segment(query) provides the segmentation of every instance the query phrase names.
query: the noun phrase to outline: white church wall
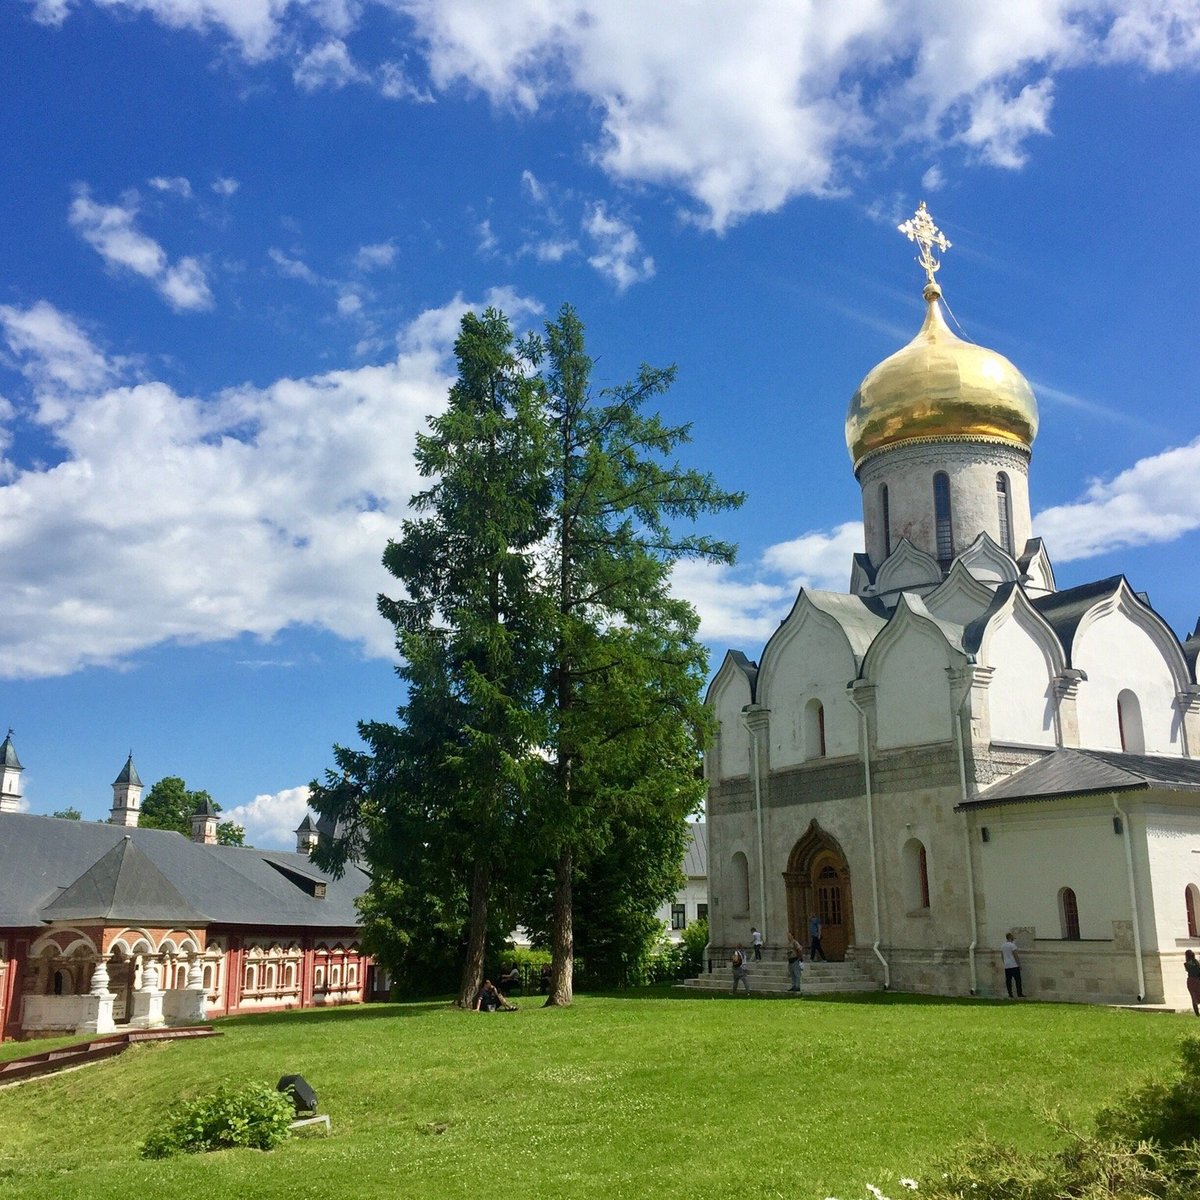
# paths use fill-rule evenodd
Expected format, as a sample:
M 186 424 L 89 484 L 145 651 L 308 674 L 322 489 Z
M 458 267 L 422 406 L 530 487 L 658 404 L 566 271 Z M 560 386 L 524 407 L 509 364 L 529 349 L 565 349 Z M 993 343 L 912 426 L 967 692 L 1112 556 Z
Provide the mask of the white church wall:
M 731 672 L 723 673 L 714 682 L 707 701 L 720 725 L 719 748 L 717 756 L 717 779 L 727 779 L 748 775 L 750 768 L 750 735 L 741 718 L 742 709 L 751 702 L 749 686 L 744 677 L 739 678 Z
M 807 614 L 801 618 L 798 628 L 781 643 L 778 650 L 764 655 L 760 686 L 760 702 L 771 711 L 769 746 L 771 769 L 780 769 L 817 758 L 854 754 L 857 749 L 857 712 L 846 697 L 846 685 L 857 673 L 857 665 L 844 635 L 839 629 Z M 820 745 L 818 724 L 810 706 L 816 700 L 823 712 L 824 749 Z
M 1080 744 L 1083 748 L 1121 750 L 1117 697 L 1125 688 L 1135 693 L 1140 709 L 1144 751 L 1150 754 L 1183 755 L 1181 728 L 1176 704 L 1177 680 L 1157 641 L 1121 608 L 1112 608 L 1088 622 L 1081 622 L 1072 653 L 1073 665 L 1085 671 L 1088 679 L 1079 688 L 1077 704 Z
M 1200 938 L 1189 937 L 1186 896 L 1189 886 L 1197 889 L 1196 919 L 1200 922 L 1200 809 L 1182 809 L 1177 805 L 1145 805 L 1146 844 L 1151 914 L 1148 920 L 1153 929 L 1154 948 L 1161 956 L 1165 1002 L 1180 1008 L 1190 1008 L 1183 966 L 1183 951 L 1190 948 L 1200 955 Z
M 1055 672 L 1044 645 L 1044 634 L 1028 627 L 1029 618 L 1023 613 L 997 614 L 997 624 L 986 639 L 983 665 L 993 668 L 994 672 L 987 690 L 991 737 L 993 741 L 1052 747 L 1056 744 L 1056 735 L 1051 677 Z
M 871 679 L 877 686 L 877 745 L 886 748 L 941 742 L 953 737 L 947 669 L 951 664 L 948 645 L 935 627 L 923 622 L 913 621 L 905 627 L 900 635 L 892 638 L 871 665 Z

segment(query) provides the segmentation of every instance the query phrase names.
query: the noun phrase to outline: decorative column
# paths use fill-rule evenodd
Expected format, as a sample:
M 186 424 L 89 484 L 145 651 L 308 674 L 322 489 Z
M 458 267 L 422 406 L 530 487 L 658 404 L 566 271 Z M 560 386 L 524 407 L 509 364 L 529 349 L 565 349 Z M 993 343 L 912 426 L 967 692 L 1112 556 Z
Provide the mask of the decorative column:
M 1053 691 L 1056 699 L 1056 724 L 1057 744 L 1061 747 L 1078 747 L 1080 743 L 1077 707 L 1077 697 L 1079 685 L 1087 680 L 1086 672 L 1075 668 L 1068 668 L 1060 675 L 1054 678 L 1052 682 Z
M 133 1009 L 130 1025 L 135 1028 L 157 1028 L 165 1024 L 164 1011 L 164 994 L 159 986 L 160 978 L 157 958 L 153 955 L 145 955 L 143 961 L 141 986 L 133 995 Z
M 181 997 L 183 1003 L 177 1018 L 186 1025 L 206 1021 L 207 994 L 204 987 L 202 965 L 204 956 L 198 951 L 193 951 L 188 958 L 186 985 Z
M 116 1027 L 113 1017 L 113 1006 L 116 995 L 109 990 L 110 980 L 107 965 L 107 956 L 101 955 L 97 958 L 91 981 L 90 991 L 84 1000 L 85 1006 L 83 1019 L 77 1028 L 77 1032 L 83 1034 L 106 1034 L 114 1032 Z

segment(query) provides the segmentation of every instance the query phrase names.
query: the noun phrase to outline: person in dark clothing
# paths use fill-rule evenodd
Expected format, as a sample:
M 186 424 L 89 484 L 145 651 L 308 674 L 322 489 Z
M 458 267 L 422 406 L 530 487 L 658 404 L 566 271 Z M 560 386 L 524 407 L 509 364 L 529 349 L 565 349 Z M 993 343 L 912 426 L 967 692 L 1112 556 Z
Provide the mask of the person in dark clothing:
M 813 913 L 809 920 L 810 952 L 810 960 L 815 963 L 818 957 L 824 961 L 828 961 L 821 944 L 822 930 L 822 924 L 819 914 Z
M 1200 964 L 1193 950 L 1187 949 L 1184 956 L 1184 966 L 1186 974 L 1186 983 L 1194 1014 L 1200 1018 Z
M 509 1011 L 516 1011 L 516 1006 L 507 1002 L 493 983 L 489 980 L 485 980 L 475 1004 L 475 1011 L 484 1012 Z

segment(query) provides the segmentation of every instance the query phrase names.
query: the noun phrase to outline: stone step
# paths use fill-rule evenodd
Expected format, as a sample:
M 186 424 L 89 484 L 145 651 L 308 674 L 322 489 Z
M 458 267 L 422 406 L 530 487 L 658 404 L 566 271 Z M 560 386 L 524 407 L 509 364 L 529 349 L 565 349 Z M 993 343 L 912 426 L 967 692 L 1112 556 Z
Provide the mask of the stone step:
M 876 991 L 880 990 L 880 985 L 872 979 L 855 963 L 806 963 L 802 976 L 801 994 L 828 994 Z M 749 963 L 749 982 L 751 991 L 772 994 L 789 994 L 791 989 L 791 975 L 786 963 L 762 961 Z M 682 986 L 688 990 L 708 992 L 732 992 L 732 973 L 728 967 L 686 981 Z

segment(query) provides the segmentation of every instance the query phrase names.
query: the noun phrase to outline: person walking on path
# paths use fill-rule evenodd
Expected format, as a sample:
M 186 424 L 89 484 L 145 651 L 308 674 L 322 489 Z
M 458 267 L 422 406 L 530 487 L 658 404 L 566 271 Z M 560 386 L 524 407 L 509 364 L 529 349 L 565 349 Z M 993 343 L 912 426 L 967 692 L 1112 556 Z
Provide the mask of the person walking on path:
M 790 930 L 788 936 L 789 943 L 788 950 L 788 963 L 792 981 L 789 991 L 797 993 L 801 991 L 801 983 L 803 968 L 803 949 L 801 943 Z
M 822 932 L 822 923 L 820 917 L 817 913 L 813 913 L 809 920 L 810 956 L 811 961 L 815 963 L 819 957 L 824 961 L 829 961 L 823 950 L 821 942 Z
M 1024 998 L 1020 961 L 1018 950 L 1011 931 L 1006 933 L 1001 949 L 1004 970 L 1006 991 L 1010 999 L 1014 997 L 1014 984 L 1017 998 Z
M 763 936 L 756 927 L 752 927 L 751 932 L 751 938 L 754 955 L 754 960 L 757 962 L 762 961 Z
M 733 952 L 730 961 L 733 973 L 733 985 L 732 992 L 736 995 L 739 981 L 743 984 L 747 996 L 751 995 L 748 977 L 749 973 L 747 958 L 742 946 L 738 943 Z
M 1193 950 L 1187 949 L 1184 956 L 1184 966 L 1186 974 L 1186 983 L 1194 1014 L 1200 1018 L 1200 964 Z

